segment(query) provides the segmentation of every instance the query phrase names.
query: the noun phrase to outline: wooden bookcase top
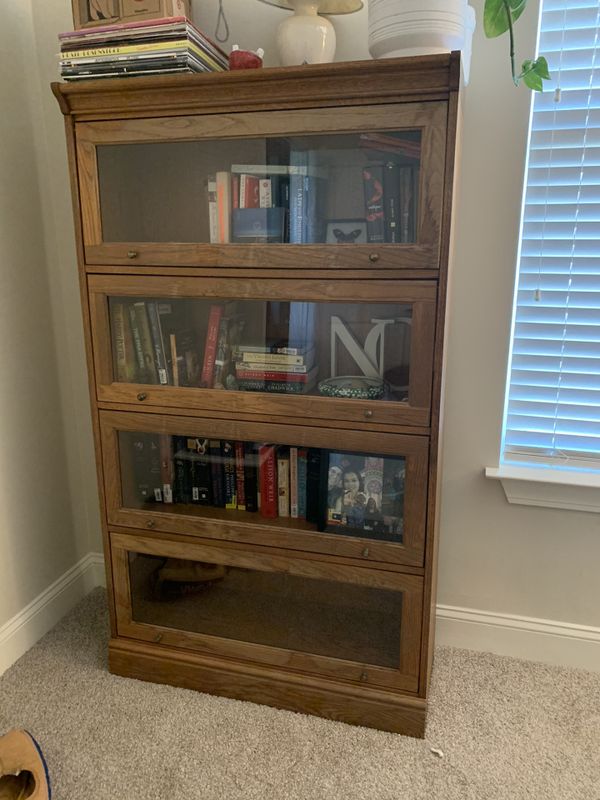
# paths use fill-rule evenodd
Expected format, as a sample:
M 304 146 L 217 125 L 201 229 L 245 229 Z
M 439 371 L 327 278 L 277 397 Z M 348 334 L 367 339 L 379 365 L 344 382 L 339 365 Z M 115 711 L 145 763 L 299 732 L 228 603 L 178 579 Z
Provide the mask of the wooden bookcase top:
M 383 103 L 447 99 L 450 93 L 458 90 L 460 79 L 460 52 L 448 54 L 291 67 L 165 76 L 89 80 L 67 83 L 52 83 L 52 89 L 64 115 L 71 116 L 77 121 L 91 120 L 186 115 L 197 113 L 231 113 L 232 108 L 238 111 L 266 110 L 354 105 L 370 105 Z

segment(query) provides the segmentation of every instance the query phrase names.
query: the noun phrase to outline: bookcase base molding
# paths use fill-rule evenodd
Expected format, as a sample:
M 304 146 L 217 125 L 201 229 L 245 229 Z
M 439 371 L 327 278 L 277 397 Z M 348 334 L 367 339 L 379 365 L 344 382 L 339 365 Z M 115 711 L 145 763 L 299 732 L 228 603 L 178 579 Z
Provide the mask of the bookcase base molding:
M 223 659 L 208 658 L 171 648 L 114 638 L 109 642 L 109 667 L 111 672 L 119 676 L 190 689 L 239 700 L 243 700 L 347 723 L 420 738 L 424 737 L 427 706 L 426 700 L 359 686 L 341 686 L 333 681 L 256 666 L 250 666 Z

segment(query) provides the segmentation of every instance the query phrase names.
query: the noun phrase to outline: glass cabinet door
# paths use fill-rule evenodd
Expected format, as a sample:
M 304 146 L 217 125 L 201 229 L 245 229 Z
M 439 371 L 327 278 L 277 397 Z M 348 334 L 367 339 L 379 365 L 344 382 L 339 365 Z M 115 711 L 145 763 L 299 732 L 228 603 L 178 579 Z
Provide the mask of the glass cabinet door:
M 243 423 L 220 419 L 199 419 L 101 411 L 103 454 L 107 471 L 107 500 L 111 524 L 235 540 L 331 553 L 375 561 L 422 564 L 427 483 L 427 441 L 425 437 L 343 432 L 260 423 Z
M 385 268 L 392 266 L 436 268 L 440 230 L 445 137 L 445 104 L 413 104 L 402 106 L 375 106 L 365 114 L 365 109 L 342 108 L 332 111 L 238 114 L 156 120 L 81 123 L 78 127 L 78 154 L 84 207 L 84 235 L 88 262 L 106 263 L 106 257 L 134 263 L 216 264 L 236 266 L 309 268 L 307 263 L 290 263 L 290 252 L 269 250 L 267 263 L 259 256 L 265 245 L 328 245 L 321 268 L 348 268 L 352 250 L 354 267 Z M 402 245 L 402 255 L 388 245 Z
M 151 405 L 226 409 L 243 413 L 256 412 L 287 416 L 315 416 L 375 423 L 428 425 L 429 421 L 436 286 L 430 282 L 406 282 L 396 285 L 365 283 L 358 288 L 349 282 L 332 284 L 305 281 L 288 284 L 265 281 L 244 282 L 232 279 L 218 284 L 205 279 L 135 278 L 90 276 L 92 324 L 100 399 Z M 298 290 L 298 300 L 277 299 Z
M 111 534 L 116 591 L 127 601 L 118 608 L 118 634 L 143 640 L 317 673 L 353 681 L 417 691 L 419 648 L 422 578 L 415 576 L 340 565 L 333 571 L 320 561 L 310 561 L 292 554 L 283 556 L 265 554 L 263 548 L 233 549 L 230 545 L 184 544 L 169 539 Z

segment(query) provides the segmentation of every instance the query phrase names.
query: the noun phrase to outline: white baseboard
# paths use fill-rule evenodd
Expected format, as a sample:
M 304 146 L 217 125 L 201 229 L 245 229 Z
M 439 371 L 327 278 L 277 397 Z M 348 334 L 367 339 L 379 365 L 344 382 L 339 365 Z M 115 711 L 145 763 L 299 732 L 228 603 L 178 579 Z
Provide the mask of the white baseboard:
M 488 652 L 556 665 L 600 671 L 600 628 L 521 616 L 500 614 L 438 604 L 436 622 L 436 644 Z
M 104 584 L 104 560 L 101 553 L 89 553 L 17 614 L 0 628 L 0 676 L 43 636 L 90 591 L 97 586 Z

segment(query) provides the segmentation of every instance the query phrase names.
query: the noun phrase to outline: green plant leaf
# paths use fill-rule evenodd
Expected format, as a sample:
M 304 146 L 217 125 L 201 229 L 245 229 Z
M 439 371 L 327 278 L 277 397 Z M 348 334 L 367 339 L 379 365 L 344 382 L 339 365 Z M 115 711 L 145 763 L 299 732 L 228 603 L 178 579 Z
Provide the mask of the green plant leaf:
M 522 79 L 526 86 L 535 91 L 543 91 L 543 80 L 551 79 L 546 59 L 540 56 L 536 61 L 527 60 L 523 62 L 521 74 L 517 78 L 517 80 Z
M 503 34 L 509 29 L 509 23 L 508 14 L 503 0 L 485 0 L 484 11 L 484 32 L 487 38 L 494 38 Z M 512 21 L 515 22 L 521 15 L 526 7 L 528 0 L 506 0 L 511 11 Z
M 548 66 L 546 58 L 541 56 L 534 62 L 536 73 L 543 79 L 547 80 L 551 79 L 551 77 Z
M 533 71 L 530 71 L 523 75 L 523 81 L 528 88 L 532 90 L 542 92 L 543 90 L 543 82 L 542 78 Z

